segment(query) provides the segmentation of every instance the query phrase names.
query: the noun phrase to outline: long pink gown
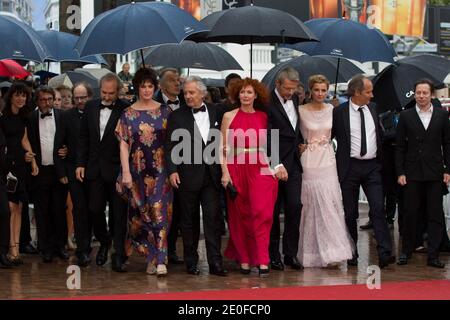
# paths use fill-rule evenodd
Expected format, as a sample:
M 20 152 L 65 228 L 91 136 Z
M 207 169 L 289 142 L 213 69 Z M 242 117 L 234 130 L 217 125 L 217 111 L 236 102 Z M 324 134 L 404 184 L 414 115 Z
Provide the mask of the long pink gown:
M 239 110 L 230 125 L 230 130 L 228 138 L 228 144 L 233 150 L 236 146 L 253 149 L 249 152 L 238 152 L 229 156 L 227 166 L 233 183 L 239 194 L 235 200 L 228 198 L 228 222 L 230 234 L 228 245 L 224 253 L 226 257 L 237 261 L 241 264 L 246 263 L 256 266 L 269 264 L 269 258 L 268 251 L 271 227 L 273 220 L 273 211 L 277 196 L 278 184 L 276 178 L 269 174 L 262 174 L 268 167 L 264 151 L 258 151 L 266 147 L 267 116 L 264 112 L 246 113 Z M 244 132 L 251 133 L 246 129 L 255 130 L 264 134 L 248 134 L 245 140 L 245 146 L 236 144 Z
M 342 262 L 352 258 L 354 246 L 346 226 L 340 186 L 338 179 L 335 154 L 330 141 L 331 137 L 333 106 L 327 103 L 325 109 L 318 111 L 307 110 L 303 105 L 299 107 L 301 133 L 308 146 L 301 158 L 303 170 L 301 199 L 303 204 L 300 228 L 299 250 L 298 259 L 305 267 L 325 267 L 330 264 Z

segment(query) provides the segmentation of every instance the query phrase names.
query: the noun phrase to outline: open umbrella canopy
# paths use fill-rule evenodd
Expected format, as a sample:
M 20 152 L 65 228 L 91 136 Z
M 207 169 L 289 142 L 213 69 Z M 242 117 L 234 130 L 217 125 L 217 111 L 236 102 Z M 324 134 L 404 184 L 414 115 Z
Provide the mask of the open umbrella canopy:
M 305 86 L 307 86 L 309 77 L 316 74 L 323 74 L 331 83 L 335 83 L 336 72 L 338 72 L 338 83 L 342 82 L 346 82 L 351 79 L 354 75 L 365 72 L 350 61 L 346 59 L 341 59 L 340 64 L 339 71 L 337 70 L 338 66 L 338 57 L 322 56 L 314 56 L 302 55 L 302 56 L 295 58 L 283 63 L 279 64 L 270 70 L 261 81 L 270 87 L 268 88 L 272 89 L 275 87 L 275 82 L 278 72 L 287 67 L 291 67 L 297 70 L 300 75 L 300 79 Z
M 102 64 L 106 65 L 108 64 L 104 58 L 100 55 L 93 55 L 84 57 L 80 57 L 78 53 L 74 48 L 79 38 L 78 36 L 68 33 L 51 30 L 42 30 L 37 32 L 46 46 L 50 52 L 52 56 L 48 61 L 67 62 L 79 62 L 93 64 Z
M 252 5 L 215 12 L 202 19 L 201 22 L 211 30 L 208 33 L 191 36 L 190 39 L 197 41 L 222 42 L 228 42 L 241 44 L 260 43 L 296 43 L 302 41 L 313 41 L 317 40 L 316 36 L 296 17 L 286 12 L 275 9 Z
M 326 18 L 320 19 L 311 19 L 304 24 L 319 38 L 320 42 L 304 42 L 292 45 L 286 45 L 286 47 L 303 52 L 309 55 L 329 55 L 351 59 L 361 62 L 374 61 L 382 61 L 392 63 L 396 54 L 394 49 L 387 38 L 378 29 L 356 22 L 344 19 Z
M 53 88 L 57 88 L 59 86 L 63 85 L 67 86 L 71 88 L 77 83 L 81 82 L 85 82 L 89 84 L 93 89 L 99 88 L 99 84 L 97 79 L 91 75 L 75 71 L 68 71 L 49 80 L 48 85 Z
M 208 43 L 197 43 L 190 41 L 184 41 L 179 44 L 165 44 L 150 48 L 145 55 L 145 63 L 150 65 L 180 68 L 193 68 L 214 70 L 218 71 L 229 70 L 243 70 L 237 61 L 227 52 L 222 48 L 216 45 Z
M 374 99 L 377 103 L 380 112 L 391 110 L 400 110 L 414 100 L 414 86 L 417 81 L 423 78 L 427 78 L 433 81 L 434 85 L 438 86 L 442 85 L 445 79 L 450 72 L 450 60 L 434 55 L 426 54 L 422 54 L 401 59 L 397 61 L 393 64 L 388 66 L 373 79 L 374 87 Z
M 81 35 L 76 47 L 81 56 L 96 54 L 125 54 L 132 51 L 148 47 L 165 43 L 179 43 L 191 34 L 208 31 L 206 27 L 185 11 L 174 5 L 162 2 L 132 2 L 131 4 L 120 6 L 116 8 L 105 12 L 92 20 Z
M 31 60 L 31 61 L 42 62 L 47 58 L 51 57 L 51 55 L 35 30 L 28 25 L 12 17 L 4 15 L 0 15 L 0 59 Z
M 25 70 L 21 65 L 16 62 L 15 61 L 6 59 L 7 60 L 1 60 L 0 63 L 0 77 L 13 77 L 18 79 L 22 79 L 27 77 L 31 74 Z

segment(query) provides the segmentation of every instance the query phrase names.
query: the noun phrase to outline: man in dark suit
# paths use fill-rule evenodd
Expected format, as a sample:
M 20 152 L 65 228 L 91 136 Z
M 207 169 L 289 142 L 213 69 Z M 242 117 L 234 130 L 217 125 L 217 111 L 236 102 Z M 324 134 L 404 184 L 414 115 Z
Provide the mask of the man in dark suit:
M 57 167 L 60 169 L 58 173 L 59 178 L 68 183 L 69 190 L 73 204 L 73 214 L 75 230 L 75 236 L 77 243 L 76 255 L 78 259 L 78 265 L 83 267 L 88 265 L 91 261 L 89 256 L 90 250 L 90 243 L 92 232 L 91 222 L 88 212 L 88 197 L 87 185 L 77 180 L 75 175 L 76 167 L 76 158 L 80 133 L 80 129 L 84 113 L 85 106 L 88 101 L 92 99 L 93 93 L 92 89 L 87 83 L 79 83 L 74 86 L 72 90 L 72 94 L 75 107 L 63 113 L 61 125 L 56 134 L 56 144 L 58 149 L 67 147 L 68 153 L 64 159 L 58 160 L 63 163 Z
M 181 87 L 180 76 L 177 69 L 171 68 L 165 68 L 160 73 L 160 89 L 156 94 L 154 100 L 160 103 L 168 105 L 172 111 L 179 109 L 182 104 L 185 105 L 184 96 L 179 94 L 181 93 Z M 168 237 L 168 262 L 171 264 L 182 264 L 185 262 L 176 254 L 176 244 L 179 232 L 180 232 L 180 210 L 178 200 L 178 194 L 177 190 L 174 190 L 172 220 Z
M 397 129 L 396 169 L 398 177 L 398 183 L 405 187 L 406 210 L 403 218 L 402 243 L 402 252 L 398 261 L 398 265 L 405 265 L 413 252 L 415 245 L 417 222 L 419 218 L 421 203 L 425 194 L 428 240 L 428 265 L 437 268 L 444 268 L 445 264 L 439 260 L 439 247 L 442 239 L 444 224 L 443 215 L 442 182 L 448 185 L 450 181 L 449 167 L 450 163 L 450 133 L 448 112 L 444 109 L 433 106 L 431 100 L 434 93 L 434 85 L 430 80 L 422 79 L 415 84 L 415 94 L 416 106 L 401 113 Z
M 119 175 L 120 165 L 120 155 L 119 142 L 115 135 L 115 129 L 118 121 L 124 109 L 129 105 L 117 97 L 121 87 L 120 79 L 114 74 L 107 74 L 100 81 L 101 99 L 89 101 L 86 105 L 81 125 L 77 155 L 77 161 L 76 178 L 81 182 L 87 180 L 89 187 L 89 208 L 95 236 L 101 245 L 96 256 L 96 264 L 101 266 L 106 263 L 112 235 L 115 253 L 112 257 L 112 269 L 117 272 L 125 272 L 125 242 L 127 223 L 127 204 L 116 191 L 116 181 Z M 109 234 L 108 232 L 105 214 L 105 208 L 108 201 L 109 207 Z
M 223 113 L 214 107 L 208 106 L 203 102 L 207 92 L 206 87 L 199 77 L 189 77 L 184 84 L 184 93 L 187 105 L 182 107 L 171 114 L 168 121 L 166 152 L 166 159 L 171 185 L 177 190 L 179 205 L 181 213 L 181 226 L 184 250 L 184 260 L 189 274 L 197 275 L 201 273 L 198 268 L 198 245 L 200 233 L 200 218 L 199 207 L 202 206 L 202 217 L 210 275 L 226 276 L 227 272 L 223 267 L 221 251 L 221 223 L 222 215 L 220 211 L 219 198 L 221 187 L 221 169 L 217 154 L 212 157 L 207 155 L 209 149 L 213 148 L 217 151 L 220 141 L 220 124 Z M 213 128 L 217 134 L 212 135 Z M 180 145 L 185 148 L 179 150 Z
M 395 262 L 395 257 L 391 256 L 392 247 L 389 229 L 384 214 L 381 169 L 381 142 L 378 118 L 375 108 L 370 102 L 373 97 L 373 87 L 371 81 L 362 75 L 357 75 L 349 81 L 348 89 L 349 101 L 333 109 L 333 120 L 332 135 L 337 141 L 337 151 L 336 155 L 338 175 L 342 192 L 346 223 L 350 234 L 356 246 L 358 238 L 357 221 L 359 215 L 358 200 L 361 185 L 368 200 L 370 209 L 369 216 L 372 222 L 376 240 L 380 267 L 384 268 L 390 263 Z M 347 262 L 351 266 L 356 266 L 358 262 L 358 253 L 356 249 L 355 255 Z
M 35 96 L 38 109 L 31 114 L 27 130 L 32 149 L 36 153 L 35 157 L 39 168 L 39 174 L 32 179 L 32 194 L 34 199 L 39 246 L 43 255 L 43 261 L 47 263 L 51 262 L 55 253 L 62 259 L 66 260 L 70 257 L 65 248 L 67 240 L 66 204 L 67 194 L 67 182 L 59 178 L 58 174 L 60 163 L 56 150 L 58 150 L 55 139 L 55 135 L 61 124 L 61 111 L 53 108 L 55 93 L 53 89 L 44 86 L 39 88 L 36 92 Z
M 280 71 L 277 76 L 276 87 L 271 96 L 271 102 L 268 113 L 269 149 L 272 142 L 271 130 L 278 130 L 279 136 L 279 164 L 273 163 L 274 157 L 271 149 L 269 152 L 276 175 L 280 181 L 277 201 L 275 205 L 273 223 L 270 238 L 269 253 L 271 261 L 271 268 L 275 270 L 285 270 L 280 253 L 280 209 L 284 207 L 284 223 L 283 244 L 284 264 L 290 266 L 294 269 L 300 270 L 304 268 L 297 259 L 297 255 L 299 239 L 299 229 L 301 213 L 301 176 L 302 172 L 298 147 L 303 141 L 300 130 L 298 112 L 298 96 L 294 94 L 300 82 L 298 72 L 292 68 L 287 68 Z
M 4 134 L 0 128 L 0 268 L 10 268 L 13 266 L 7 257 L 8 249 L 9 251 L 10 231 L 10 214 L 6 190 L 6 176 L 8 172 L 7 168 L 6 153 L 6 140 Z

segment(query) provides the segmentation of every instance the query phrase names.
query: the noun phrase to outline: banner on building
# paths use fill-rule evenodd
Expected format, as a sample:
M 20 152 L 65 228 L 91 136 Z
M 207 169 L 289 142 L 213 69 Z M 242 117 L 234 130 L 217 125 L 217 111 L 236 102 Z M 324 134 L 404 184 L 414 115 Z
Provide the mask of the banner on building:
M 427 2 L 426 0 L 310 0 L 310 18 L 334 18 L 341 17 L 376 27 L 386 34 L 392 34 L 422 37 L 424 28 L 425 17 Z

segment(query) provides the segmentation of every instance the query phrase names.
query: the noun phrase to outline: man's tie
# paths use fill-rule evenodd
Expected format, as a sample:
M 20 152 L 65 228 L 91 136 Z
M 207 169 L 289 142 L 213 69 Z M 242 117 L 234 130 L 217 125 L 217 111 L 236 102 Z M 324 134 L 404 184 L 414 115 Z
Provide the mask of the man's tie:
M 199 112 L 206 112 L 206 107 L 204 104 L 203 106 L 197 109 L 192 108 L 194 109 L 192 109 L 194 114 L 198 113 Z
M 45 112 L 47 113 L 43 113 L 40 115 L 41 119 L 45 119 L 47 117 L 52 117 L 52 113 L 50 112 Z
M 289 101 L 293 99 L 284 99 L 284 104 L 285 104 Z
M 102 110 L 106 108 L 111 109 L 109 110 L 113 110 L 114 105 L 113 104 L 109 105 L 105 105 L 102 103 L 100 107 L 101 109 Z
M 362 157 L 366 155 L 367 153 L 367 141 L 366 136 L 365 119 L 364 114 L 363 107 L 359 107 L 358 111 L 360 112 L 361 124 L 361 149 L 360 156 Z
M 169 100 L 168 99 L 167 104 L 172 105 L 179 105 L 180 103 L 180 101 L 178 100 L 173 101 Z

